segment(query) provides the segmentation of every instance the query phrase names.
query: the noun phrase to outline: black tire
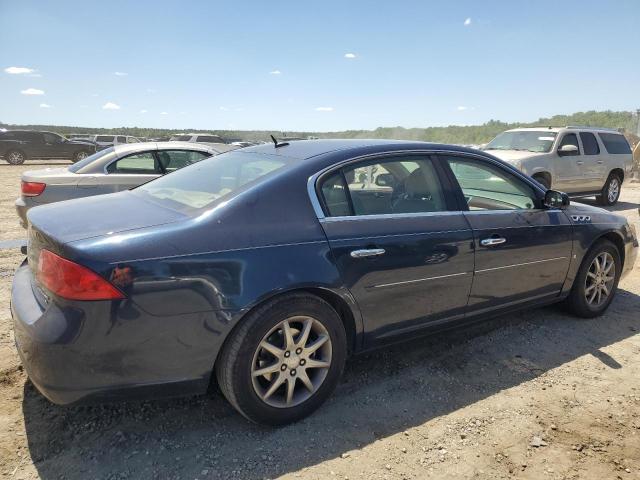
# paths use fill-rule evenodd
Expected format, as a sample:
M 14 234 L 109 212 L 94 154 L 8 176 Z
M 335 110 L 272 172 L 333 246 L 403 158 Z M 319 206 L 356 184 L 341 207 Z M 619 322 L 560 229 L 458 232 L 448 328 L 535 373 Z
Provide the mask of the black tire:
M 617 174 L 612 173 L 609 176 L 600 194 L 595 197 L 598 203 L 604 206 L 610 206 L 614 205 L 618 201 L 621 191 L 622 181 Z
M 319 407 L 333 392 L 341 376 L 347 356 L 347 342 L 344 326 L 338 314 L 327 302 L 313 295 L 300 293 L 281 296 L 268 302 L 249 313 L 228 337 L 216 362 L 215 369 L 219 387 L 229 402 L 246 418 L 256 423 L 274 426 L 285 425 L 299 420 L 309 415 Z M 330 340 L 331 350 L 330 365 L 315 391 L 301 403 L 289 407 L 283 406 L 279 407 L 270 405 L 260 397 L 254 385 L 255 374 L 251 376 L 256 356 L 265 337 L 284 320 L 297 316 L 308 316 L 318 321 L 325 328 Z M 297 379 L 292 382 L 298 388 L 300 383 Z M 284 382 L 281 388 L 287 388 Z M 282 364 L 283 369 L 289 368 Z
M 5 155 L 5 159 L 9 164 L 14 165 L 19 165 L 24 164 L 26 159 L 26 155 L 22 151 L 18 150 L 10 150 Z
M 591 318 L 602 315 L 609 306 L 615 295 L 620 277 L 622 266 L 620 254 L 616 246 L 611 242 L 605 239 L 601 239 L 595 243 L 585 256 L 579 269 L 570 294 L 566 301 L 566 305 L 571 313 L 580 317 L 587 318 Z M 602 304 L 594 307 L 587 302 L 586 291 L 587 287 L 586 283 L 589 270 L 595 258 L 604 252 L 609 253 L 613 258 L 615 266 L 615 272 L 611 292 Z
M 539 183 L 546 189 L 549 190 L 551 187 L 551 183 L 549 179 L 548 179 L 546 175 L 535 175 L 531 178 L 533 178 Z
M 77 152 L 73 155 L 73 160 L 72 158 L 73 163 L 75 163 L 82 160 L 90 155 L 90 153 L 86 151 L 82 150 Z

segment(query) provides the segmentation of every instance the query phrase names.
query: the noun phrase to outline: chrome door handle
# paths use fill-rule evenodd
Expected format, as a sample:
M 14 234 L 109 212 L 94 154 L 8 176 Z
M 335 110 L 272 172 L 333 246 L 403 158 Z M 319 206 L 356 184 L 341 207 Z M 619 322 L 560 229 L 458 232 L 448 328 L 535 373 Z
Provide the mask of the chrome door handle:
M 362 258 L 378 256 L 385 254 L 385 249 L 379 248 L 373 249 L 365 249 L 355 250 L 350 252 L 350 256 L 353 258 Z
M 578 165 L 581 165 L 585 162 L 581 161 L 576 161 L 577 166 Z
M 491 237 L 493 238 L 482 239 L 480 242 L 481 246 L 485 246 L 485 247 L 498 245 L 502 244 L 506 242 L 506 239 L 502 237 Z
M 598 160 L 597 162 L 598 164 L 602 164 L 605 162 L 602 160 Z

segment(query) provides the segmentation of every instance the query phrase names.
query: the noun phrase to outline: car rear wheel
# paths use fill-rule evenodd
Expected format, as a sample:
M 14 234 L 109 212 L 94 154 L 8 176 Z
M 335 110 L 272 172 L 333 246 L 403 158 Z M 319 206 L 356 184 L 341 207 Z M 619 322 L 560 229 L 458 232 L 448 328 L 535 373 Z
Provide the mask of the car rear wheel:
M 574 282 L 571 293 L 567 300 L 567 305 L 572 313 L 580 317 L 589 318 L 595 317 L 604 313 L 613 299 L 617 288 L 622 266 L 619 252 L 616 246 L 609 241 L 604 239 L 597 242 L 584 258 Z
M 225 343 L 216 364 L 216 374 L 219 386 L 226 398 L 242 415 L 254 422 L 269 425 L 282 425 L 294 422 L 309 415 L 323 403 L 335 389 L 343 370 L 347 352 L 346 334 L 341 319 L 333 308 L 323 300 L 310 294 L 293 294 L 277 298 L 251 312 L 232 333 Z
M 13 151 L 8 152 L 5 157 L 8 163 L 12 165 L 19 165 L 24 163 L 26 159 L 26 156 L 22 152 L 17 150 L 13 150 Z
M 74 163 L 82 160 L 88 157 L 89 154 L 85 151 L 78 151 L 80 152 L 76 152 L 73 159 Z
M 620 195 L 621 187 L 622 182 L 617 174 L 611 174 L 608 178 L 602 190 L 601 194 L 596 197 L 597 201 L 602 205 L 609 206 L 614 205 L 618 200 Z

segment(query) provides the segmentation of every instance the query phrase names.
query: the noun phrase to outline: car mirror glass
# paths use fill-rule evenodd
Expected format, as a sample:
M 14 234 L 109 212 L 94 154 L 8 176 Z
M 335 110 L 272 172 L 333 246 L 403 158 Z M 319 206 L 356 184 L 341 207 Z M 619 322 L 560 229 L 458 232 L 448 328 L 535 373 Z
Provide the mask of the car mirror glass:
M 570 203 L 569 197 L 566 193 L 553 190 L 547 190 L 544 197 L 544 206 L 548 208 L 558 208 L 562 209 L 567 207 Z

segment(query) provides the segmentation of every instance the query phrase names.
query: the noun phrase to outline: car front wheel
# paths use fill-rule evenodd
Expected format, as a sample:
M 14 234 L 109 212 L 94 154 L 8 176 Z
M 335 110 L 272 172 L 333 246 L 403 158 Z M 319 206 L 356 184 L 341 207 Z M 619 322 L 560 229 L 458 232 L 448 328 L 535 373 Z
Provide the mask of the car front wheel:
M 608 178 L 602 190 L 601 194 L 596 197 L 599 203 L 606 206 L 610 206 L 615 204 L 618 200 L 620 195 L 621 187 L 622 182 L 618 176 L 612 173 Z
M 347 351 L 346 335 L 342 321 L 336 312 L 328 303 L 316 296 L 305 294 L 293 294 L 277 298 L 249 313 L 226 341 L 216 365 L 216 376 L 221 390 L 230 403 L 249 420 L 266 425 L 282 425 L 294 422 L 309 415 L 327 399 L 336 387 L 344 367 Z
M 580 317 L 589 318 L 598 316 L 604 313 L 610 304 L 616 292 L 622 266 L 619 252 L 616 246 L 609 241 L 604 239 L 597 242 L 584 258 L 574 282 L 571 293 L 567 300 L 567 305 L 572 313 Z
M 20 165 L 24 163 L 26 159 L 25 155 L 21 152 L 17 150 L 13 150 L 13 151 L 8 152 L 5 157 L 8 163 L 12 165 Z
M 85 151 L 80 151 L 76 153 L 75 154 L 73 159 L 74 163 L 82 160 L 88 157 L 88 153 Z

